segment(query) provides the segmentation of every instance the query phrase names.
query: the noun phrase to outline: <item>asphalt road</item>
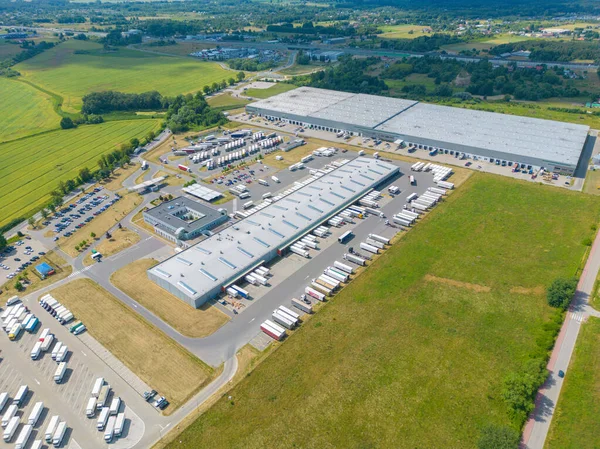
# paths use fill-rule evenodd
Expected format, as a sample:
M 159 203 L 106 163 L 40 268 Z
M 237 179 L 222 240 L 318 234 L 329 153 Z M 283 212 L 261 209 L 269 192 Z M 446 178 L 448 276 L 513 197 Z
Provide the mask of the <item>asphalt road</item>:
M 589 305 L 588 300 L 593 291 L 594 286 L 600 267 L 600 232 L 596 236 L 583 272 L 578 283 L 577 290 L 562 327 L 547 367 L 549 371 L 548 379 L 537 395 L 535 409 L 526 424 L 523 436 L 523 446 L 527 449 L 543 449 L 563 383 L 564 379 L 558 376 L 559 369 L 563 371 L 568 375 L 567 371 L 575 346 L 580 329 L 590 315 L 600 316 L 599 312 L 595 310 Z

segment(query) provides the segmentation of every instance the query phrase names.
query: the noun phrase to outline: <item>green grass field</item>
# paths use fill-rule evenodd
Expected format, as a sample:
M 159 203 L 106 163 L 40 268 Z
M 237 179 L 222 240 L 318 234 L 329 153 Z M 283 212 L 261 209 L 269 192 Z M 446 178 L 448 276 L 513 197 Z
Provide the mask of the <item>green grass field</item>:
M 75 112 L 81 108 L 81 98 L 90 92 L 106 90 L 116 90 L 126 92 L 140 92 L 156 90 L 166 95 L 177 95 L 183 93 L 200 91 L 204 85 L 230 78 L 232 73 L 223 69 L 216 63 L 203 62 L 185 58 L 156 55 L 135 50 L 123 49 L 113 52 L 104 52 L 101 45 L 91 42 L 70 40 L 14 67 L 21 72 L 26 79 L 64 98 L 63 108 L 69 112 Z
M 584 324 L 577 341 L 575 351 L 566 374 L 565 380 L 551 425 L 545 449 L 598 449 L 600 439 L 600 318 L 590 318 L 589 322 Z
M 49 199 L 49 194 L 57 185 L 60 180 L 64 181 L 74 178 L 82 167 L 97 168 L 97 161 L 100 155 L 117 149 L 120 144 L 127 142 L 134 137 L 141 138 L 150 131 L 158 128 L 159 124 L 158 120 L 133 120 L 108 122 L 100 125 L 89 125 L 70 130 L 59 130 L 0 145 L 0 153 L 2 160 L 0 167 L 0 226 L 14 219 L 39 210 Z
M 380 29 L 383 33 L 377 36 L 384 39 L 412 39 L 421 36 L 425 35 L 429 35 L 432 33 L 423 33 L 422 30 L 424 29 L 428 29 L 429 27 L 421 25 L 388 25 L 380 27 Z
M 507 373 L 518 370 L 536 347 L 536 335 L 551 313 L 543 290 L 558 276 L 574 276 L 585 250 L 581 240 L 591 234 L 600 212 L 600 203 L 591 196 L 485 174 L 476 174 L 307 322 L 229 394 L 183 432 L 168 448 L 262 448 L 266 447 L 339 448 L 475 448 L 481 428 L 489 424 L 509 425 L 508 409 L 501 396 L 502 383 Z M 564 209 L 570 210 L 569 220 L 564 218 Z
M 3 113 L 0 117 L 0 142 L 12 140 L 59 127 L 60 117 L 54 110 L 51 97 L 24 83 L 11 79 L 0 77 L 0 92 L 2 92 L 2 109 Z
M 249 101 L 242 98 L 234 97 L 228 93 L 224 93 L 219 95 L 211 97 L 207 99 L 208 104 L 213 108 L 223 111 L 233 109 L 239 108 L 243 107 L 249 103 Z
M 266 89 L 262 89 L 250 88 L 245 91 L 245 95 L 249 96 L 249 97 L 261 99 L 268 98 L 275 95 L 286 92 L 293 89 L 298 87 L 292 84 L 282 83 L 278 83 Z
M 20 53 L 23 49 L 17 44 L 9 43 L 2 39 L 0 42 L 0 60 L 6 58 L 12 57 Z

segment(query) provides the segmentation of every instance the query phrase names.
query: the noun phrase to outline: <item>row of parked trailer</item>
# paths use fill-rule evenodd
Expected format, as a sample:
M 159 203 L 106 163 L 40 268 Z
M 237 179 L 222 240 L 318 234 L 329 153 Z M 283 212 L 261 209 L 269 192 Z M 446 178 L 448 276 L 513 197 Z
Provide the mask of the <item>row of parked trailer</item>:
M 30 356 L 32 360 L 37 360 L 44 353 L 50 352 L 52 358 L 58 364 L 53 377 L 54 381 L 58 384 L 62 383 L 67 370 L 67 364 L 66 360 L 69 352 L 67 345 L 55 339 L 55 335 L 50 332 L 50 328 L 44 328 L 34 345 L 31 351 Z M 51 351 L 50 350 L 53 344 L 55 343 Z
M 50 294 L 45 294 L 39 301 L 41 306 L 46 310 L 62 324 L 67 324 L 73 320 L 74 316 L 72 312 L 63 305 Z
M 117 396 L 112 398 L 109 404 L 108 400 L 111 392 L 111 386 L 102 377 L 98 377 L 94 383 L 91 394 L 86 407 L 86 416 L 90 419 L 94 418 L 99 411 L 97 422 L 97 431 L 104 431 L 104 440 L 108 443 L 112 442 L 114 438 L 121 437 L 125 423 L 125 413 L 120 411 L 123 406 L 121 398 Z
M 40 320 L 32 313 L 29 310 L 26 306 L 19 302 L 19 303 L 8 307 L 2 312 L 1 316 L 3 330 L 7 333 L 10 340 L 13 341 L 17 339 L 24 330 L 30 333 L 34 333 Z
M 29 392 L 28 385 L 21 385 L 11 402 L 7 392 L 0 393 L 0 413 L 10 403 L 7 410 L 3 414 L 1 422 L 3 430 L 3 440 L 8 443 L 13 439 L 20 424 L 20 418 L 17 414 L 19 409 L 24 402 Z M 34 427 L 37 425 L 45 409 L 44 403 L 40 401 L 35 403 L 15 441 L 15 449 L 23 449 L 27 446 L 33 432 Z M 66 422 L 60 420 L 59 416 L 57 414 L 51 418 L 49 425 L 46 429 L 44 436 L 45 442 L 52 444 L 55 448 L 61 446 L 67 429 Z M 39 439 L 33 442 L 29 449 L 42 449 L 43 441 Z

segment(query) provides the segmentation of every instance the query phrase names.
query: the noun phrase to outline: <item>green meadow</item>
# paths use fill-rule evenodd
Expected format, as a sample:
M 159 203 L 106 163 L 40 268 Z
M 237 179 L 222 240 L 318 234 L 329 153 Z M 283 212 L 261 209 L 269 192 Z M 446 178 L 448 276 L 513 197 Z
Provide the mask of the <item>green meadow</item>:
M 165 95 L 176 95 L 184 93 L 200 91 L 204 85 L 230 78 L 233 72 L 223 69 L 216 63 L 196 61 L 189 58 L 182 58 L 175 56 L 164 56 L 123 48 L 116 51 L 105 52 L 101 45 L 93 42 L 70 40 L 31 59 L 17 65 L 15 69 L 22 73 L 25 79 L 45 89 L 63 97 L 63 108 L 68 112 L 77 112 L 81 108 L 83 96 L 94 91 L 113 90 L 135 93 L 156 90 Z
M 537 348 L 536 338 L 553 311 L 546 303 L 545 288 L 558 276 L 574 276 L 587 249 L 581 241 L 591 235 L 600 213 L 600 204 L 595 197 L 492 175 L 475 174 L 298 329 L 238 385 L 169 444 L 169 449 L 294 447 L 311 448 L 476 448 L 481 429 L 490 424 L 512 425 L 502 396 L 503 382 L 508 373 L 518 371 Z

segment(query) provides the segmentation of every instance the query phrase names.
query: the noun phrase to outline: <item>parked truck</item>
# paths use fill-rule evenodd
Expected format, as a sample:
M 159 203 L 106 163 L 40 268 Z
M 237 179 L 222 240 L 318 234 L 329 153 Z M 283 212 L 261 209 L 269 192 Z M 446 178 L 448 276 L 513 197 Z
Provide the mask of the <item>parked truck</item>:
M 306 313 L 311 314 L 313 310 L 312 309 L 312 305 L 299 300 L 293 297 L 291 301 L 293 306 L 302 311 Z
M 57 429 L 60 422 L 60 418 L 59 415 L 56 415 L 52 416 L 48 425 L 45 432 L 45 438 L 46 442 L 51 443 L 52 443 L 53 437 L 56 430 Z
M 53 438 L 52 442 L 54 447 L 60 447 L 64 438 L 67 429 L 67 425 L 65 421 L 61 421 L 58 425 L 56 430 L 53 436 Z
M 64 377 L 67 370 L 67 364 L 66 362 L 63 362 L 59 363 L 54 374 L 54 381 L 58 384 L 62 383 Z
M 6 425 L 4 426 L 3 437 L 4 441 L 9 443 L 12 439 L 20 423 L 20 418 L 17 416 L 13 416 L 8 420 Z
M 31 436 L 31 434 L 33 430 L 33 426 L 29 424 L 25 424 L 22 428 L 15 442 L 15 449 L 24 449 L 26 446 Z
M 17 406 L 17 408 L 21 406 L 29 391 L 28 387 L 27 385 L 24 385 L 20 386 L 13 400 L 12 404 Z
M 44 409 L 44 405 L 42 401 L 35 403 L 34 407 L 30 413 L 27 421 L 29 425 L 35 426 L 37 423 Z
M 120 437 L 122 433 L 124 427 L 125 421 L 125 414 L 126 413 L 122 412 L 117 415 L 115 423 L 114 432 L 114 436 L 116 437 Z
M 18 405 L 14 404 L 11 404 L 8 408 L 7 410 L 2 417 L 1 424 L 3 428 L 6 428 L 9 423 L 13 417 L 15 417 L 16 414 L 18 410 Z
M 306 294 L 320 301 L 324 301 L 325 299 L 325 294 L 322 293 L 315 289 L 311 287 L 306 287 L 305 290 L 305 294 Z

